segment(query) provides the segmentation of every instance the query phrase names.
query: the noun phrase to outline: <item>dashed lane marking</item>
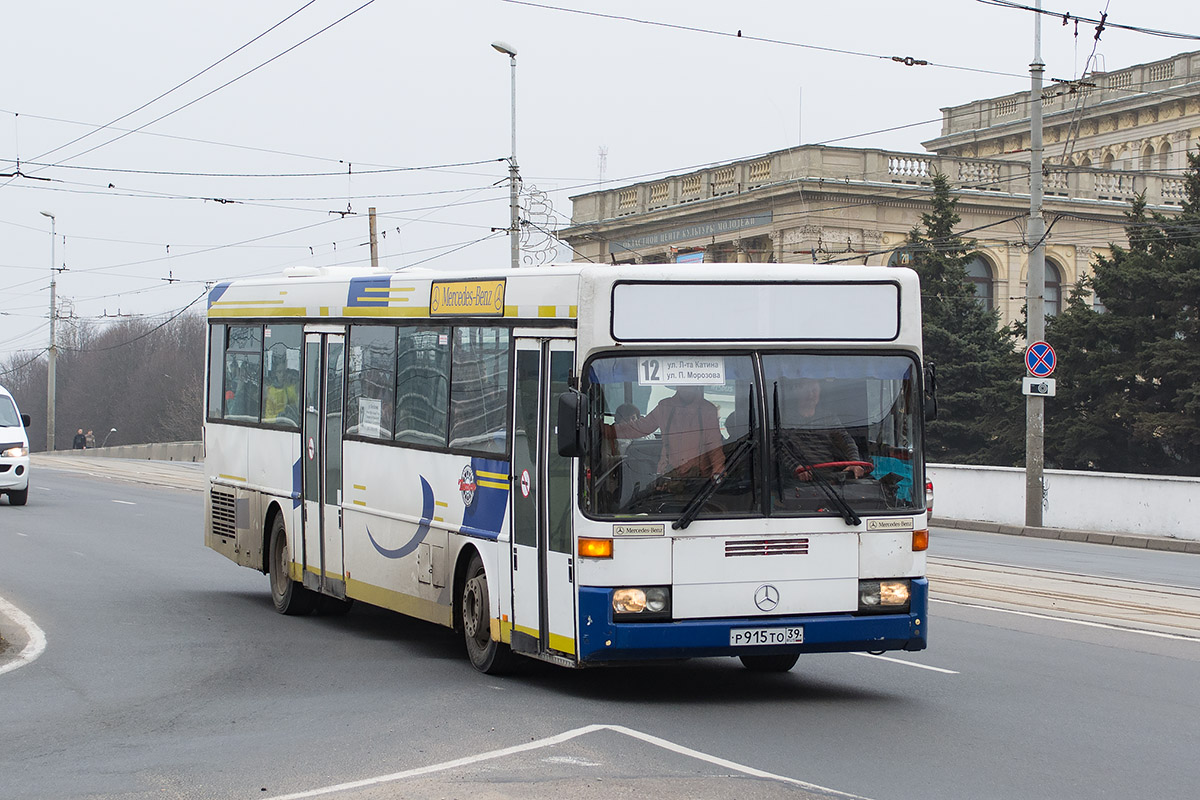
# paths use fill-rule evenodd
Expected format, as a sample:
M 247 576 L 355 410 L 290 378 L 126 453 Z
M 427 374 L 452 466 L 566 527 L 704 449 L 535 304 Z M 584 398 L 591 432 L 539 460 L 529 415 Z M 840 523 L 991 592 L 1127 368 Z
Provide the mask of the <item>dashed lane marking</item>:
M 940 673 L 954 675 L 962 674 L 960 672 L 943 668 L 908 661 L 891 657 L 868 653 L 855 652 L 850 655 L 861 656 L 889 662 Z

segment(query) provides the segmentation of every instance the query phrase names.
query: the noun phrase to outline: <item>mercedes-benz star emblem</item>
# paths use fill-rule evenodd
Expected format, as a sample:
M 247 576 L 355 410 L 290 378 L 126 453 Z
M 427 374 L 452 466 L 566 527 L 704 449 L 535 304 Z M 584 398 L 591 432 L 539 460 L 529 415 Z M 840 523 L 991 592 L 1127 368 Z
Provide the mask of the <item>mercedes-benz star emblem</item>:
M 754 603 L 761 611 L 768 612 L 774 610 L 778 605 L 780 597 L 779 592 L 775 586 L 769 584 L 765 584 L 757 588 L 754 595 Z

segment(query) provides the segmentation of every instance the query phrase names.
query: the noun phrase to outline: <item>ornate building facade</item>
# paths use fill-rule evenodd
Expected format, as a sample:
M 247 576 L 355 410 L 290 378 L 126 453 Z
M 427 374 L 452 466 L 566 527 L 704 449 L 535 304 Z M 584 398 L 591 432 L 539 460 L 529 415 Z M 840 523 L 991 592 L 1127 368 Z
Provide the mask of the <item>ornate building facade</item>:
M 896 264 L 905 262 L 903 242 L 930 207 L 931 178 L 939 172 L 949 177 L 962 219 L 957 232 L 975 244 L 967 270 L 981 303 L 999 310 L 1003 324 L 1018 318 L 1024 304 L 1028 249 L 1024 236 L 1029 212 L 1029 93 L 1019 93 L 943 109 L 942 135 L 924 144 L 926 154 L 809 145 L 791 148 L 688 173 L 572 197 L 572 224 L 558 235 L 575 250 L 576 259 L 610 263 L 660 263 L 673 261 Z M 1089 270 L 1095 253 L 1125 242 L 1124 215 L 1133 197 L 1144 192 L 1149 208 L 1169 214 L 1182 204 L 1185 152 L 1200 145 L 1200 55 L 1199 51 L 1107 73 L 1094 73 L 1076 84 L 1051 84 L 1044 93 L 1043 111 L 1047 313 L 1057 313 L 1072 284 Z

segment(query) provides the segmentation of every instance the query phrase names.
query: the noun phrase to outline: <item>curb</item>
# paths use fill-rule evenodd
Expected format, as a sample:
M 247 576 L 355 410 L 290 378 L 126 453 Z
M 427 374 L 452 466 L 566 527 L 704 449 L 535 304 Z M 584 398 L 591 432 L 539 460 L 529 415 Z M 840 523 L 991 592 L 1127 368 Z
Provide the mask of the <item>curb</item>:
M 1200 554 L 1200 541 L 1186 540 L 1164 537 L 1085 531 L 1081 530 L 1011 525 L 981 521 L 935 518 L 930 521 L 931 528 L 935 526 L 963 530 L 1050 539 L 1173 552 Z

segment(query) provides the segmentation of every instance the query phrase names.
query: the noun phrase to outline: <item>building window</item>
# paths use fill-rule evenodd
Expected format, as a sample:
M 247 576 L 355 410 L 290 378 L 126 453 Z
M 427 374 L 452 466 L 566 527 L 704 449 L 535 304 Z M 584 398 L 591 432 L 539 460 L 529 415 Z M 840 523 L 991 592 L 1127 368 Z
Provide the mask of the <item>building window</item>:
M 990 267 L 983 257 L 976 255 L 965 266 L 968 281 L 973 287 L 977 301 L 982 305 L 984 309 L 990 311 L 995 307 L 994 298 L 993 279 Z
M 1044 310 L 1046 316 L 1054 316 L 1059 313 L 1061 302 L 1061 270 L 1053 263 L 1047 259 L 1045 263 L 1045 277 Z

